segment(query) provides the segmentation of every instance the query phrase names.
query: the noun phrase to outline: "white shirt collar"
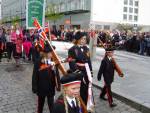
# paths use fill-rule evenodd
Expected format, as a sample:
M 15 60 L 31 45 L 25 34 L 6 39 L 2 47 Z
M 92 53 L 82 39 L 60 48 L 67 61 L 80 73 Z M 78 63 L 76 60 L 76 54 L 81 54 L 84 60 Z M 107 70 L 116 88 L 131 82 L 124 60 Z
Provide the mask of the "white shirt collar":
M 75 98 L 71 98 L 67 96 L 66 97 L 67 101 L 71 107 L 73 107 L 72 103 L 72 99 L 74 102 L 76 107 L 76 99 Z
M 108 56 L 107 56 L 110 61 L 111 59 L 113 58 Z

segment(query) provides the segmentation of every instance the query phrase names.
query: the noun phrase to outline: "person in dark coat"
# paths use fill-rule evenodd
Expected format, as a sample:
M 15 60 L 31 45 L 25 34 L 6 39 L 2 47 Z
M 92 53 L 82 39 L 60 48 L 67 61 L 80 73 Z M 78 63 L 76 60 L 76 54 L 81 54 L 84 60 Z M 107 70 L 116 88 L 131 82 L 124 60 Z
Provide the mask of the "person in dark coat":
M 86 107 L 85 106 L 80 97 L 79 98 L 80 92 L 81 78 L 80 73 L 70 73 L 66 75 L 61 78 L 61 82 L 63 89 L 63 95 L 60 96 L 56 101 L 54 105 L 53 112 L 54 113 L 87 113 Z
M 78 31 L 75 35 L 75 37 L 74 35 L 76 42 L 75 40 L 75 45 L 70 48 L 68 52 L 68 57 L 74 59 L 72 62 L 69 62 L 70 69 L 73 71 L 78 71 L 76 70 L 82 71 L 80 72 L 84 75 L 81 82 L 81 89 L 80 93 L 81 97 L 85 104 L 86 105 L 87 105 L 88 93 L 88 88 L 89 82 L 86 69 L 85 67 L 85 63 L 89 63 L 88 64 L 90 68 L 91 73 L 92 75 L 92 67 L 89 55 L 89 49 L 85 45 L 84 41 L 85 43 L 85 34 L 82 32 Z
M 52 113 L 54 101 L 55 89 L 57 87 L 58 89 L 61 89 L 56 86 L 60 87 L 60 82 L 59 74 L 57 66 L 55 66 L 54 62 L 52 60 L 52 47 L 51 49 L 49 45 L 46 45 L 44 49 L 44 51 L 42 55 L 41 56 L 40 62 L 38 63 L 36 64 L 38 64 L 35 70 L 35 77 L 36 81 L 34 86 L 38 87 L 37 88 L 33 88 L 35 93 L 37 94 L 38 98 L 38 113 L 43 113 L 43 109 L 45 101 L 46 96 L 47 97 L 49 110 L 50 110 L 50 113 Z
M 106 93 L 107 93 L 109 105 L 111 107 L 115 107 L 116 105 L 117 104 L 113 103 L 112 93 L 111 89 L 111 85 L 114 79 L 114 75 L 115 67 L 112 61 L 113 53 L 113 49 L 111 48 L 107 48 L 106 51 L 105 56 L 102 61 L 98 72 L 97 78 L 100 82 L 102 74 L 103 76 L 105 85 L 104 86 L 100 95 L 100 99 L 107 100 L 105 97 Z
M 0 61 L 1 63 L 2 53 L 3 53 L 5 49 L 6 39 L 5 35 L 4 30 L 3 28 L 0 28 Z
M 33 53 L 33 58 L 32 58 L 34 66 L 33 64 L 33 68 L 32 79 L 32 92 L 35 93 L 37 92 L 37 77 L 36 73 L 39 67 L 39 65 L 41 58 L 40 54 L 43 52 L 43 48 L 39 45 L 41 44 L 35 43 L 34 48 L 33 46 L 33 50 L 32 53 L 33 51 L 32 55 Z

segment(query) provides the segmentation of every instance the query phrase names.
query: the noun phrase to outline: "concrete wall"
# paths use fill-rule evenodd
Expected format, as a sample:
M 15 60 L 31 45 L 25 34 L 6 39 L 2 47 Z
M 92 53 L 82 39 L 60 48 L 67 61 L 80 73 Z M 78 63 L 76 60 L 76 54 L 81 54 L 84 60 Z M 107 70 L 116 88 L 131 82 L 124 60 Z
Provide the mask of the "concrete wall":
M 68 19 L 72 18 L 71 19 L 71 25 L 80 25 L 82 29 L 83 28 L 88 29 L 89 28 L 90 18 L 90 13 L 83 13 L 81 14 L 76 14 L 66 15 L 62 17 L 62 18 L 57 21 L 56 20 L 56 24 L 57 26 L 61 25 L 65 25 L 65 29 L 66 28 L 70 27 L 68 26 L 70 25 L 65 24 L 65 20 Z M 55 22 L 51 21 L 51 25 L 55 24 L 53 23 Z
M 5 17 L 16 16 L 17 15 L 21 16 L 21 13 L 24 13 L 25 15 L 25 6 L 26 0 L 2 0 L 2 16 Z
M 117 21 L 117 23 L 122 21 L 123 9 L 123 0 L 93 0 L 92 6 L 93 4 L 92 10 L 91 21 L 98 22 L 111 22 L 116 23 Z

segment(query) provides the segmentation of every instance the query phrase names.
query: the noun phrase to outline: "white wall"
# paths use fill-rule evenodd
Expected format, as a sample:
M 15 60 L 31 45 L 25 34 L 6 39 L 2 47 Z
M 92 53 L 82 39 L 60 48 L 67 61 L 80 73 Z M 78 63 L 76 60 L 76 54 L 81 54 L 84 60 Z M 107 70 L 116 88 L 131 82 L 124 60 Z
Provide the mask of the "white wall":
M 122 22 L 123 18 L 123 0 L 93 0 L 92 4 L 92 8 L 91 10 L 92 12 L 91 17 L 91 21 L 93 21 L 97 23 L 101 22 L 105 22 L 108 23 L 106 22 L 113 23 L 118 23 Z
M 150 25 L 150 0 L 139 0 L 139 24 L 144 25 Z

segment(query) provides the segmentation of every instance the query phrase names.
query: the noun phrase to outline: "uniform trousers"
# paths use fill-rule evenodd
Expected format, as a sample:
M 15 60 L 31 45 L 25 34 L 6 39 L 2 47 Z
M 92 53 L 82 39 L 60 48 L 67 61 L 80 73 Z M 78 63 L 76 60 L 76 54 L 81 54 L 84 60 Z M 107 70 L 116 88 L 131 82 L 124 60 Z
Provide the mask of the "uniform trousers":
M 107 94 L 109 104 L 110 106 L 113 102 L 112 93 L 111 88 L 111 84 L 107 85 L 105 84 L 100 95 L 100 97 L 103 97 Z
M 43 109 L 45 101 L 45 98 L 47 97 L 47 100 L 50 113 L 52 113 L 52 111 L 54 103 L 54 96 L 43 96 L 38 96 L 38 113 L 43 113 Z

